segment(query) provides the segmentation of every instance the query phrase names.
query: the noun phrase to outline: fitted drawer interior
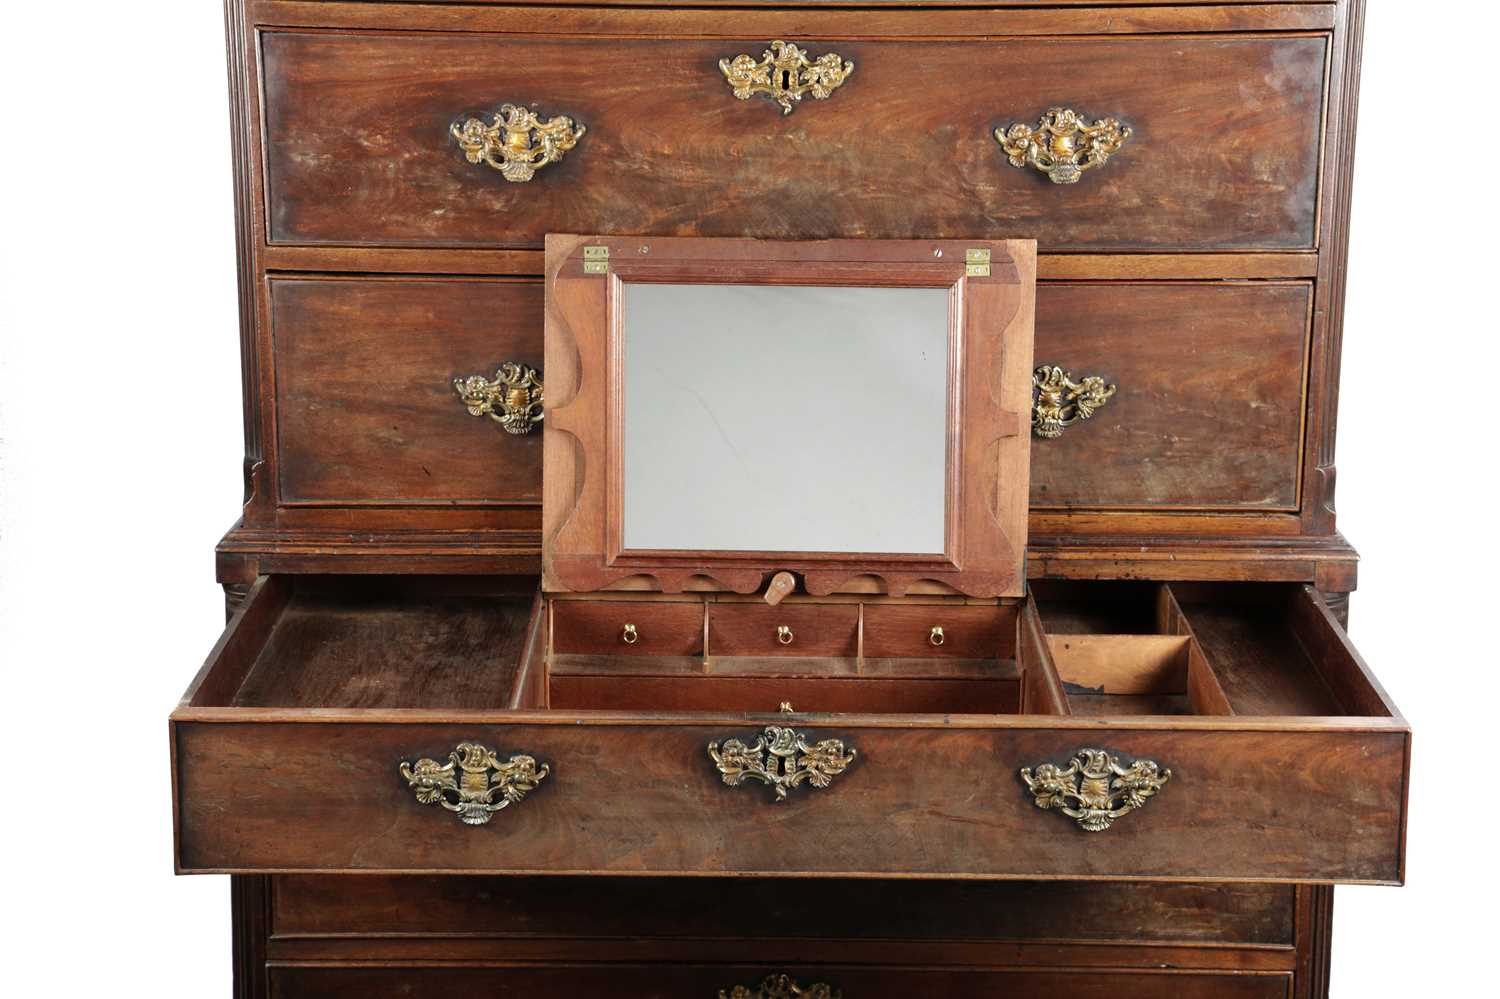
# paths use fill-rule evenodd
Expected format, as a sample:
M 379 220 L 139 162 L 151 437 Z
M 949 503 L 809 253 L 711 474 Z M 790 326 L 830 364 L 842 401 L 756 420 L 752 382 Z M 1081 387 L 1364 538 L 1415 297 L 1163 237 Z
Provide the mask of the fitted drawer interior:
M 727 594 L 541 596 L 534 578 L 267 576 L 258 579 L 171 719 L 179 870 L 202 872 L 305 872 L 956 877 L 1399 882 L 1401 878 L 1409 733 L 1316 591 L 1300 585 L 1112 583 L 1037 584 L 1025 598 L 994 603 L 931 597 L 789 597 L 778 606 Z
M 1036 714 L 1092 717 L 1255 716 L 1288 717 L 1391 716 L 1388 705 L 1309 590 L 1298 585 L 1042 582 L 1022 602 L 792 598 L 779 605 L 728 597 L 541 599 L 529 580 L 503 577 L 277 577 L 263 578 L 246 647 L 222 653 L 191 697 L 191 704 L 251 708 L 485 709 L 588 711 L 775 713 L 789 704 L 798 713 Z

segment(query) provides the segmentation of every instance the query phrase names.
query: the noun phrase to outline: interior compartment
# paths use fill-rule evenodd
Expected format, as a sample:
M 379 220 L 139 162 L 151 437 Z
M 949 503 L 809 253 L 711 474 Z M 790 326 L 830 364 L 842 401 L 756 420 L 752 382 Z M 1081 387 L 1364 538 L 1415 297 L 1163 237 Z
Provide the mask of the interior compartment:
M 202 677 L 191 704 L 267 708 L 498 708 L 511 707 L 535 598 L 536 579 L 472 577 L 272 576 L 258 580 L 239 627 L 226 632 L 209 663 L 219 660 L 220 668 Z
M 1312 590 L 1302 585 L 1234 583 L 1064 582 L 1035 583 L 1031 593 L 1065 698 L 1064 713 L 1091 716 L 1235 715 L 1292 716 L 1390 715 L 1388 704 Z
M 1173 584 L 1170 589 L 1188 626 L 1210 663 L 1230 706 L 1236 714 L 1294 716 L 1385 715 L 1389 713 L 1379 690 L 1360 669 L 1351 647 L 1322 618 L 1307 587 L 1272 584 Z
M 1200 646 L 1186 625 L 1170 588 L 1163 583 L 1135 582 L 1077 582 L 1042 584 L 1033 593 L 1046 637 L 1066 698 L 1066 714 L 1095 716 L 1227 715 L 1233 713 Z

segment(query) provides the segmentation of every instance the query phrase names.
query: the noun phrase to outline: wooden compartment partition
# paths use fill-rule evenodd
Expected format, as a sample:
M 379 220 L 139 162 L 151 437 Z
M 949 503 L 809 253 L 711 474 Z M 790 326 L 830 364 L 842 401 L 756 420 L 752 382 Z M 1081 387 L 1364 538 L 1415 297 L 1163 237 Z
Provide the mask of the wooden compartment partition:
M 776 608 L 726 597 L 549 599 L 502 579 L 271 577 L 259 579 L 172 719 L 179 868 L 189 872 L 277 872 L 691 874 L 1391 882 L 1401 880 L 1409 732 L 1315 591 L 1295 585 L 1079 584 L 1010 601 L 791 602 Z M 524 799 L 475 829 L 421 800 L 398 767 L 422 758 L 440 761 L 465 742 L 535 758 L 549 773 Z M 1062 768 L 1090 748 L 1126 762 L 1148 759 L 1173 774 L 1157 795 L 1100 833 L 1039 804 L 1024 775 L 1049 764 Z M 827 788 L 799 788 L 779 804 L 765 785 L 727 786 L 704 747 L 755 739 L 771 726 L 789 727 L 811 742 L 836 739 L 856 753 Z M 777 620 L 791 620 L 806 654 L 762 655 L 759 644 Z M 933 627 L 953 635 L 954 649 L 930 644 Z M 661 646 L 645 654 L 636 648 L 661 633 Z M 642 637 L 625 643 L 625 622 Z

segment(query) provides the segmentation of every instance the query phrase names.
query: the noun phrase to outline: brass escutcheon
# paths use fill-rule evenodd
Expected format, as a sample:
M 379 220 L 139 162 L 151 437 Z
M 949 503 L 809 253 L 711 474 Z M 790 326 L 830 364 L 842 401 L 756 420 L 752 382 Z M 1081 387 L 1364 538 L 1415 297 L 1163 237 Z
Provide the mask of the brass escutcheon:
M 538 169 L 561 160 L 566 152 L 572 150 L 587 129 L 566 116 L 560 115 L 547 119 L 526 107 L 508 103 L 502 105 L 489 123 L 478 117 L 469 117 L 451 125 L 450 131 L 470 163 L 486 165 L 500 172 L 510 182 L 530 182 Z
M 813 61 L 795 44 L 779 40 L 772 42 L 759 62 L 747 54 L 719 60 L 719 66 L 735 97 L 747 101 L 752 95 L 763 94 L 782 107 L 784 115 L 792 112 L 795 104 L 808 94 L 819 100 L 827 99 L 852 73 L 854 66 L 835 53 L 827 53 Z
M 1077 183 L 1084 171 L 1103 165 L 1133 133 L 1114 118 L 1099 119 L 1090 126 L 1082 114 L 1067 108 L 1055 107 L 1046 111 L 1035 126 L 1017 123 L 1006 129 L 995 128 L 994 136 L 1006 154 L 1011 165 L 1018 168 L 1031 167 L 1047 175 L 1051 183 L 1063 185 Z
M 719 990 L 718 999 L 841 999 L 842 993 L 826 983 L 815 983 L 804 986 L 787 974 L 768 975 L 756 988 L 739 985 Z
M 1034 395 L 1032 426 L 1036 436 L 1047 439 L 1054 439 L 1060 436 L 1067 427 L 1089 418 L 1115 394 L 1117 386 L 1113 384 L 1106 385 L 1102 377 L 1090 375 L 1075 383 L 1070 373 L 1058 366 L 1043 365 L 1035 369 L 1033 377 Z
M 783 801 L 790 791 L 805 783 L 815 788 L 825 788 L 854 761 L 857 751 L 837 739 L 826 739 L 811 745 L 804 735 L 789 727 L 768 725 L 749 745 L 737 738 L 708 744 L 707 750 L 725 784 L 732 787 L 751 781 L 767 784 L 775 791 L 775 802 Z M 783 704 L 784 712 L 791 707 Z
M 550 766 L 528 755 L 515 755 L 503 763 L 494 751 L 480 744 L 465 742 L 449 753 L 446 764 L 425 757 L 413 763 L 401 762 L 398 769 L 421 804 L 438 805 L 456 814 L 465 825 L 487 825 L 494 813 L 520 801 L 550 773 Z
M 1036 806 L 1042 809 L 1054 809 L 1071 818 L 1085 831 L 1098 832 L 1108 829 L 1116 819 L 1142 807 L 1171 779 L 1172 773 L 1151 760 L 1139 759 L 1124 767 L 1118 758 L 1102 750 L 1085 748 L 1076 751 L 1066 769 L 1047 763 L 1021 769 L 1020 776 L 1032 795 Z
M 544 418 L 543 400 L 544 386 L 539 372 L 524 364 L 507 362 L 499 366 L 494 379 L 487 379 L 479 374 L 452 378 L 453 387 L 471 416 L 488 416 L 510 434 L 525 435 Z

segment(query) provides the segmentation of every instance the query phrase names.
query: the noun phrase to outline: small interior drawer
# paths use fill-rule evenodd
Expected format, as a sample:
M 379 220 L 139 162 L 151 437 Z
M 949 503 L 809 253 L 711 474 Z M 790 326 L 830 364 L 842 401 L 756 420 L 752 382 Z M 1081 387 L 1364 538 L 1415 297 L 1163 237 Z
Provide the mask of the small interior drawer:
M 775 607 L 760 603 L 714 603 L 709 608 L 709 642 L 715 656 L 853 658 L 857 655 L 859 606 L 852 603 L 820 603 L 789 600 Z
M 202 872 L 706 874 L 1390 882 L 1401 880 L 1410 733 L 1316 592 L 1302 585 L 1109 583 L 1038 586 L 1023 600 L 902 607 L 885 601 L 765 605 L 716 599 L 595 601 L 570 608 L 505 579 L 266 577 L 259 579 L 172 718 L 178 868 Z M 752 655 L 733 635 L 758 635 L 777 620 L 839 638 L 840 655 Z M 626 606 L 641 634 L 680 635 L 659 655 L 615 647 L 613 630 Z M 940 613 L 955 638 L 919 656 L 914 638 Z M 707 645 L 691 653 L 690 625 L 708 620 Z
M 924 659 L 928 658 L 989 659 L 1014 657 L 1016 633 L 1014 613 L 998 612 L 995 606 L 968 606 L 949 602 L 916 603 L 872 602 L 863 608 L 863 653 L 869 659 Z
M 701 602 L 668 602 L 559 600 L 552 603 L 549 625 L 554 651 L 557 655 L 702 657 L 704 648 L 704 608 Z

